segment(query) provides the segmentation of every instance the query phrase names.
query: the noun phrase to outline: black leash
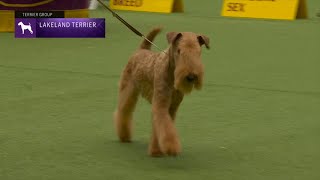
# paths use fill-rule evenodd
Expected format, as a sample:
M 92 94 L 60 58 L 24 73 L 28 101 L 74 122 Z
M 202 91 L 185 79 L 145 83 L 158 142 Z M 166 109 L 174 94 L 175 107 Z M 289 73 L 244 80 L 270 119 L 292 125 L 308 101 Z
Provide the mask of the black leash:
M 153 45 L 159 50 L 163 52 L 165 52 L 160 49 L 160 48 L 151 41 L 148 39 L 140 32 L 128 23 L 112 10 L 105 4 L 100 0 L 97 0 L 99 3 L 109 11 L 111 12 L 114 17 L 115 17 L 127 27 L 137 35 L 143 38 L 149 42 L 149 43 Z

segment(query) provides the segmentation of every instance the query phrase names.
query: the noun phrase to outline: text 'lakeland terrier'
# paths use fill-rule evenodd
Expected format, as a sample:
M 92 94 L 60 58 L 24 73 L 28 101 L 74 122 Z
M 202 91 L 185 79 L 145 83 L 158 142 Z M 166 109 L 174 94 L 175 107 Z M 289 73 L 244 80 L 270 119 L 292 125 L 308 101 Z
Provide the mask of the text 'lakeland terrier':
M 184 94 L 189 94 L 193 88 L 200 90 L 202 86 L 203 82 L 204 67 L 201 61 L 201 46 L 204 45 L 209 49 L 209 38 L 203 35 L 196 34 L 191 32 L 170 32 L 166 35 L 170 46 L 164 52 L 158 53 L 150 51 L 151 45 L 148 41 L 144 40 L 137 51 L 131 57 L 128 63 L 122 73 L 119 85 L 119 91 L 118 104 L 114 116 L 118 136 L 122 142 L 131 142 L 133 112 L 140 94 L 152 104 L 152 124 L 153 130 L 149 147 L 149 153 L 151 156 L 172 155 L 174 156 L 181 152 L 180 144 L 174 122 L 178 108 L 183 99 Z M 154 28 L 146 37 L 152 42 L 155 37 L 161 30 L 161 28 Z

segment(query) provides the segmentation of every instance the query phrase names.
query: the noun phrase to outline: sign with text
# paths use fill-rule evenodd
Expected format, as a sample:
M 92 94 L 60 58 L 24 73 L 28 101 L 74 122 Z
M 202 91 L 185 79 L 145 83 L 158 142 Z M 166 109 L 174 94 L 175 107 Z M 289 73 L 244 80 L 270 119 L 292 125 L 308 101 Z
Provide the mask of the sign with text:
M 65 12 L 63 11 L 15 11 L 15 18 L 65 18 Z
M 183 12 L 184 7 L 183 6 L 183 0 L 110 0 L 110 9 L 121 10 L 139 11 L 150 12 L 168 13 L 175 12 Z
M 15 18 L 15 37 L 18 38 L 105 38 L 105 18 Z
M 293 20 L 297 18 L 307 18 L 307 14 L 306 1 L 304 0 L 224 0 L 222 12 L 222 16 L 231 17 L 236 17 L 257 18 L 274 19 Z
M 25 11 L 23 12 L 32 11 L 62 11 L 63 15 L 59 14 L 59 17 L 63 16 L 66 18 L 88 18 L 89 16 L 88 3 L 90 2 L 87 0 L 0 0 L 0 32 L 14 32 L 15 22 L 15 11 Z M 47 18 L 52 18 L 48 16 Z M 33 18 L 38 18 L 37 16 Z

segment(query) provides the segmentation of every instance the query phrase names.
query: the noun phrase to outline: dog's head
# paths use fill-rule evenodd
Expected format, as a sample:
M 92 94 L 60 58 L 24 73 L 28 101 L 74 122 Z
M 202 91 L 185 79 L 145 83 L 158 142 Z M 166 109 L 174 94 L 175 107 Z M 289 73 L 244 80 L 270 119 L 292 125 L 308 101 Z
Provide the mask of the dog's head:
M 19 26 L 23 25 L 23 23 L 21 22 L 19 22 L 18 25 Z
M 204 71 L 204 67 L 201 60 L 201 48 L 204 44 L 208 50 L 209 48 L 209 39 L 207 36 L 193 33 L 191 32 L 168 32 L 167 35 L 167 40 L 171 45 L 169 51 L 171 57 L 170 62 L 174 67 L 174 88 L 186 94 L 190 93 L 194 88 L 198 90 L 202 89 Z

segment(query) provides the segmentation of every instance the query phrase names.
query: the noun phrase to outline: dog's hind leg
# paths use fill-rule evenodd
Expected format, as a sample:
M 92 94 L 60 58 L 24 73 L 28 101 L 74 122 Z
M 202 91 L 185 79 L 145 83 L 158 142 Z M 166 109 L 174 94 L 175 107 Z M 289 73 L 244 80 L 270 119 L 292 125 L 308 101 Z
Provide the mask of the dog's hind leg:
M 118 136 L 121 142 L 129 142 L 131 141 L 132 129 L 132 122 L 133 112 L 135 108 L 138 98 L 139 92 L 135 87 L 132 80 L 131 79 L 131 75 L 132 74 L 128 73 L 128 68 L 126 68 L 126 69 L 123 73 L 120 82 L 120 86 L 119 90 L 118 103 L 116 111 L 114 113 L 114 119 Z

